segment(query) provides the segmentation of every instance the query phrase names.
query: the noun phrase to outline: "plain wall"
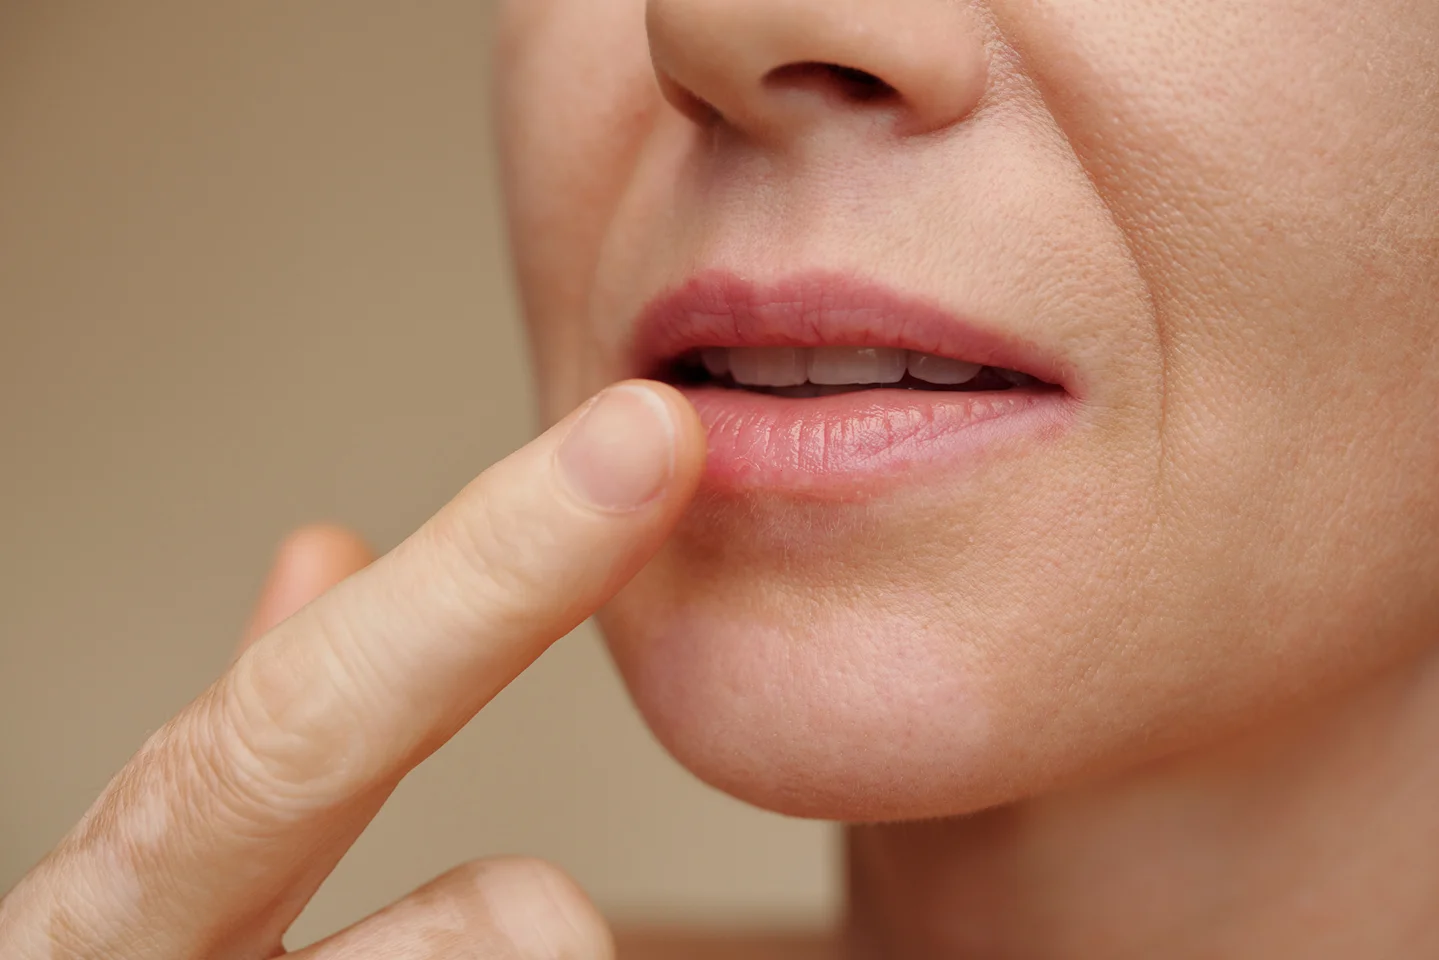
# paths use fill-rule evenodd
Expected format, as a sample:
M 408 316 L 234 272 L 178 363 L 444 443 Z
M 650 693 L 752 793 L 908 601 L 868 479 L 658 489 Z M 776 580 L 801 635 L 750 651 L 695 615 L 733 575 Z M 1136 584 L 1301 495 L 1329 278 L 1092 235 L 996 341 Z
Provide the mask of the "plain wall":
M 275 544 L 290 527 L 313 519 L 350 523 L 383 549 L 395 543 L 482 468 L 528 439 L 534 427 L 523 341 L 503 251 L 487 121 L 487 3 L 461 0 L 170 0 L 5 0 L 0 10 L 0 891 L 8 887 L 64 833 L 136 746 L 223 668 Z M 615 918 L 734 922 L 819 921 L 833 912 L 837 858 L 830 828 L 760 814 L 698 784 L 660 751 L 634 714 L 592 630 L 567 638 L 404 785 L 300 922 L 299 939 L 337 928 L 466 858 L 516 851 L 561 862 Z

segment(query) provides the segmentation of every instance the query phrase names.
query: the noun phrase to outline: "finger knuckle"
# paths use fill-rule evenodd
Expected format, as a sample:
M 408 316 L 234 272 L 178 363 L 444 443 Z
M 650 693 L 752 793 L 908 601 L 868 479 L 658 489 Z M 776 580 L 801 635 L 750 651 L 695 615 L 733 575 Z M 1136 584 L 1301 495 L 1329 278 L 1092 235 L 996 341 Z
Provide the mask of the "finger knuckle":
M 615 955 L 612 936 L 602 916 L 578 885 L 561 868 L 540 859 L 518 857 L 477 862 L 461 868 L 464 884 L 478 891 L 488 925 L 512 947 L 518 956 L 540 960 L 607 960 Z
M 324 628 L 311 630 L 306 643 L 293 644 L 281 654 L 259 647 L 240 659 L 216 688 L 193 735 L 201 741 L 197 748 L 224 794 L 245 809 L 263 808 L 268 816 L 291 808 L 298 814 L 308 813 L 312 805 L 348 793 L 362 785 L 368 772 L 370 755 L 358 704 L 363 701 L 363 682 L 352 667 L 333 654 L 338 645 L 324 641 Z

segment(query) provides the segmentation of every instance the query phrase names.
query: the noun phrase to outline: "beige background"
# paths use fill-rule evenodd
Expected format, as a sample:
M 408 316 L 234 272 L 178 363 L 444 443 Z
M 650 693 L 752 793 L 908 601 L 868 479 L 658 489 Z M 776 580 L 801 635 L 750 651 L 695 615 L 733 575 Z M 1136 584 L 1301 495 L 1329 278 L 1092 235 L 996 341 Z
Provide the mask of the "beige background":
M 382 547 L 394 543 L 476 472 L 522 442 L 533 428 L 520 335 L 499 235 L 485 112 L 487 5 L 479 0 L 248 0 L 244 2 L 4 0 L 0 5 L 0 891 L 46 851 L 141 740 L 221 669 L 274 544 L 288 527 L 313 518 L 350 522 Z M 834 847 L 829 829 L 756 813 L 697 784 L 658 750 L 634 715 L 593 635 L 587 630 L 560 645 L 402 788 L 302 921 L 300 938 L 332 929 L 465 858 L 502 852 L 530 852 L 560 861 L 617 917 L 728 922 L 825 918 L 834 905 Z

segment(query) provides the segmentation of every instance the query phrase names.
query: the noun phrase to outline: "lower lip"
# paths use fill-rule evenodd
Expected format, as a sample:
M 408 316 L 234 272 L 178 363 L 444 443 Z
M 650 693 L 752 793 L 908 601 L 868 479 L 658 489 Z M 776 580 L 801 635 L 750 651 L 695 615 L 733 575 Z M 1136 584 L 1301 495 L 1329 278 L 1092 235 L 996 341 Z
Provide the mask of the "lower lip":
M 734 493 L 768 491 L 833 499 L 857 499 L 891 484 L 924 480 L 936 470 L 976 465 L 1003 451 L 1020 451 L 1057 436 L 1073 419 L 1074 399 L 1065 392 L 1051 388 L 1021 388 L 992 392 L 961 392 L 877 389 L 813 398 L 786 398 L 724 387 L 683 387 L 707 430 L 709 449 L 704 485 L 713 491 Z

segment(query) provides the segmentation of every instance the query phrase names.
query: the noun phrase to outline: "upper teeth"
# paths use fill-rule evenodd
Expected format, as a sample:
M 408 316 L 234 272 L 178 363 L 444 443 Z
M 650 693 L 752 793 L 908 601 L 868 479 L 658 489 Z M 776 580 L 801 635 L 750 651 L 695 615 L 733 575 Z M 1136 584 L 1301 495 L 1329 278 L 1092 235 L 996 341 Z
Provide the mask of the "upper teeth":
M 730 373 L 737 383 L 748 386 L 785 387 L 810 383 L 820 385 L 883 384 L 900 382 L 907 373 L 916 379 L 940 385 L 960 385 L 974 379 L 984 366 L 938 356 L 892 348 L 842 347 L 827 346 L 811 348 L 776 347 L 713 348 L 702 351 L 701 360 L 711 376 L 720 377 Z

